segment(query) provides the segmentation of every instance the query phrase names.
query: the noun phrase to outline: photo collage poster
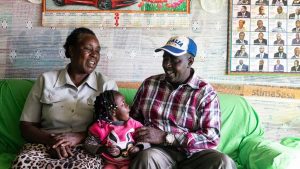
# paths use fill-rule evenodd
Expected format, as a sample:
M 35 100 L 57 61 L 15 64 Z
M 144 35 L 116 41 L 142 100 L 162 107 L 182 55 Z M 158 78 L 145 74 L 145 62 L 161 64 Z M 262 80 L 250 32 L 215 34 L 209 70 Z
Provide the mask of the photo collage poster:
M 287 73 L 300 73 L 300 68 L 299 64 L 300 58 L 300 0 L 232 0 L 230 4 L 230 13 L 231 17 L 230 24 L 231 34 L 230 38 L 229 67 L 229 73 Z

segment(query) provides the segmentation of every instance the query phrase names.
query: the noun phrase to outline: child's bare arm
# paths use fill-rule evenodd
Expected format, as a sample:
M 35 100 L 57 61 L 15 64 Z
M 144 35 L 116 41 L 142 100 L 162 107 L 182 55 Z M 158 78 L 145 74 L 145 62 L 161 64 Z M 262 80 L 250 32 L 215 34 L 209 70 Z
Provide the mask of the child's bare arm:
M 132 156 L 133 156 L 140 151 L 147 149 L 151 147 L 150 143 L 140 142 L 139 142 L 134 146 L 129 148 L 128 151 L 129 155 Z

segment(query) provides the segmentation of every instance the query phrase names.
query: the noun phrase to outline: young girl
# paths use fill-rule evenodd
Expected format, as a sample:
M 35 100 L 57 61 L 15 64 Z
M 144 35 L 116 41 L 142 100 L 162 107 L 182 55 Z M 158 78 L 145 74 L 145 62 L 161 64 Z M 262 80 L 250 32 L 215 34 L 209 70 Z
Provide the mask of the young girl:
M 85 147 L 90 153 L 95 154 L 100 154 L 104 159 L 104 169 L 127 169 L 129 162 L 129 155 L 134 155 L 138 152 L 151 146 L 147 143 L 137 143 L 136 145 L 133 139 L 133 134 L 136 129 L 142 127 L 141 123 L 129 117 L 129 113 L 130 109 L 126 103 L 123 96 L 120 92 L 109 90 L 102 93 L 97 97 L 94 105 L 95 111 L 95 119 L 94 123 L 90 126 L 89 131 L 89 135 L 85 142 Z

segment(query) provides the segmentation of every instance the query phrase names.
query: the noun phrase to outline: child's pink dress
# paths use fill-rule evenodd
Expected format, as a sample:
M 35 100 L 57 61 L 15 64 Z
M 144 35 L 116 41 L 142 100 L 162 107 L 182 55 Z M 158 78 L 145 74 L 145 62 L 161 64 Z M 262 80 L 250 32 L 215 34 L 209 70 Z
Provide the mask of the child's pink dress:
M 131 118 L 128 121 L 118 125 L 119 124 L 113 124 L 103 120 L 100 120 L 93 124 L 89 129 L 90 134 L 98 138 L 101 142 L 100 144 L 108 147 L 114 145 L 116 145 L 120 150 L 120 154 L 119 154 L 115 156 L 111 156 L 110 154 L 104 153 L 100 154 L 105 158 L 105 160 L 109 163 L 120 165 L 129 165 L 128 149 L 135 144 L 133 137 L 133 132 L 134 134 L 135 129 L 142 127 L 141 123 Z

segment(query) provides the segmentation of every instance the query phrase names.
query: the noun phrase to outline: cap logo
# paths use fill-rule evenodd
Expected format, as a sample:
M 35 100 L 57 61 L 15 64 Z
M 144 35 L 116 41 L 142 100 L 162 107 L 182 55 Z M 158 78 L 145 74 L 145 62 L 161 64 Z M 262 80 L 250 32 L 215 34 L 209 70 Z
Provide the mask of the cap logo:
M 193 40 L 187 37 L 183 36 L 174 36 L 176 37 L 171 37 L 164 46 L 155 50 L 155 52 L 159 52 L 159 51 L 163 50 L 169 53 L 174 56 L 180 56 L 188 53 L 195 57 L 197 52 L 197 46 Z
M 177 39 L 172 39 L 170 40 L 169 40 L 167 44 L 171 44 L 174 43 L 180 46 L 181 48 L 183 44 L 184 43 Z

